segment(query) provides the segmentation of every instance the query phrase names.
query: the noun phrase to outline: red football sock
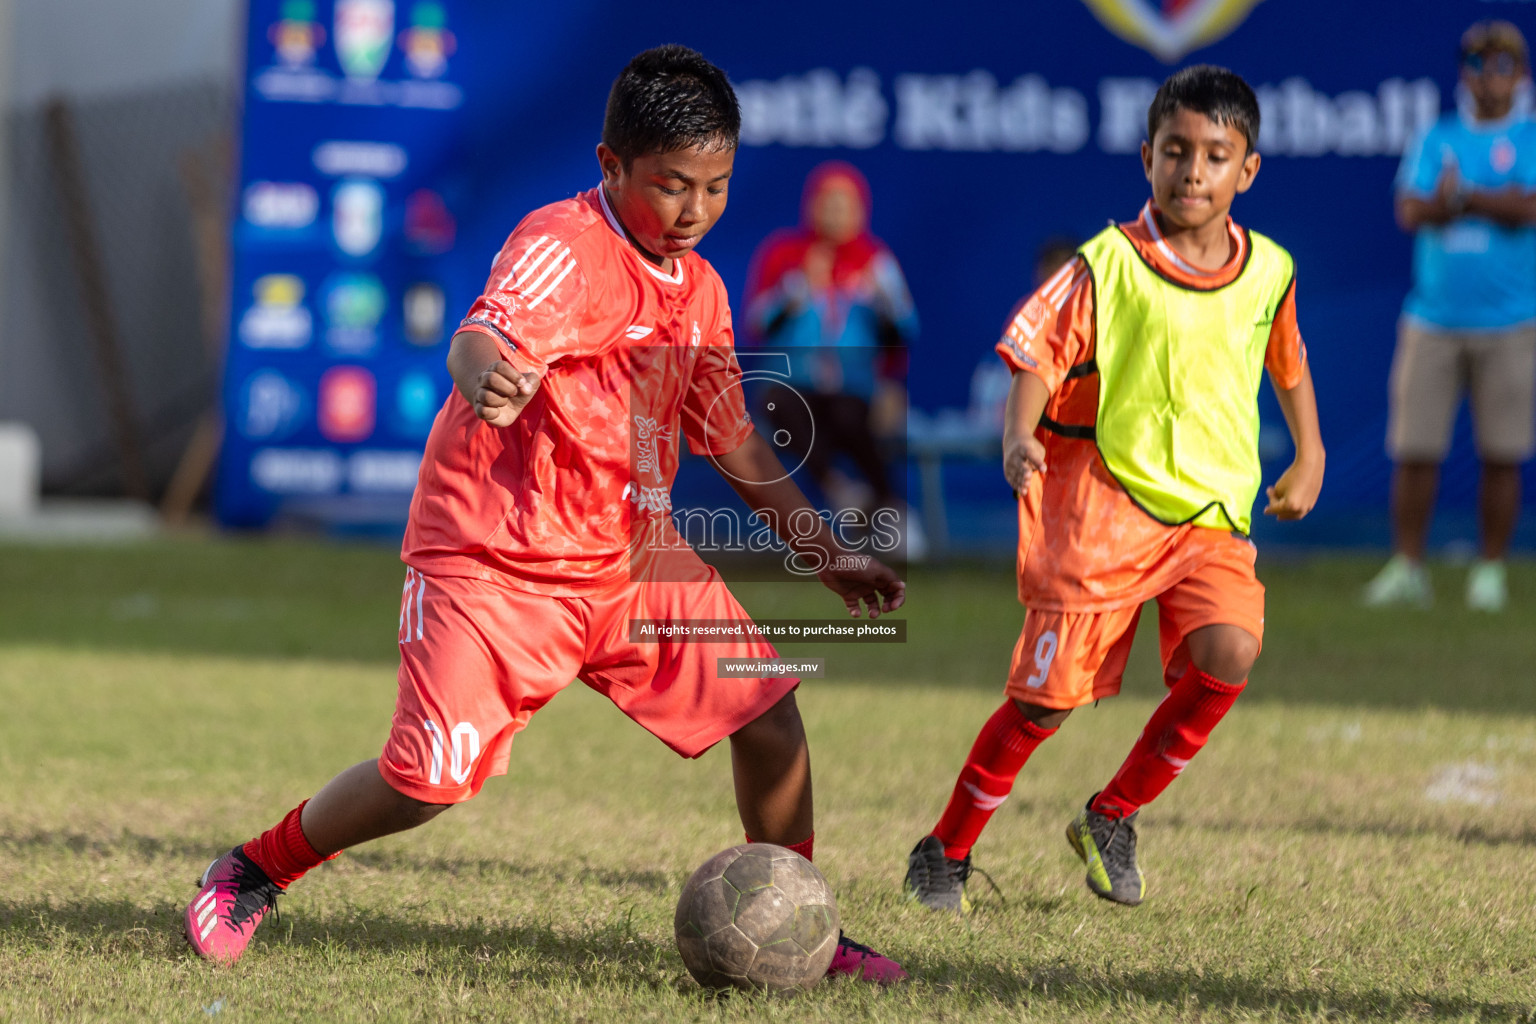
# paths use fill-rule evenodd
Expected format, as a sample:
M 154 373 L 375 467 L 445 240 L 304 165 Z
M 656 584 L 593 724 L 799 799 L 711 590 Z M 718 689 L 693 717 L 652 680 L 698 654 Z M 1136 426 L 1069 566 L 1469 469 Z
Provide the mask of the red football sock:
M 968 756 L 947 806 L 933 832 L 945 844 L 947 857 L 962 860 L 969 852 L 992 815 L 1010 793 L 1016 776 L 1038 745 L 1055 733 L 1056 729 L 1044 729 L 1028 720 L 1012 699 L 1008 699 L 989 719 L 981 730 Z
M 315 851 L 305 836 L 300 823 L 306 800 L 288 813 L 279 824 L 246 843 L 243 848 L 245 854 L 261 868 L 276 885 L 284 889 L 317 865 L 340 855 L 340 851 L 324 857 Z
M 1230 709 L 1247 683 L 1227 684 L 1191 666 L 1157 708 L 1129 755 L 1112 780 L 1091 803 L 1091 810 L 1113 817 L 1125 817 L 1156 798 L 1204 746 L 1215 726 Z
M 814 831 L 806 839 L 792 844 L 779 844 L 809 860 L 813 860 Z M 748 843 L 761 842 L 747 834 L 746 838 Z

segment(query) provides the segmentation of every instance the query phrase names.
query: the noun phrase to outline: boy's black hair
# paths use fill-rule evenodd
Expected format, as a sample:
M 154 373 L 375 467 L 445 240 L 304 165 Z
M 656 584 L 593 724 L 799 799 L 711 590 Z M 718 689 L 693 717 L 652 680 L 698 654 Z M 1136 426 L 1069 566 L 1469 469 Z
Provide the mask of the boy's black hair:
M 1260 110 L 1255 93 L 1242 77 L 1226 68 L 1207 64 L 1201 64 L 1182 69 L 1169 76 L 1158 90 L 1148 110 L 1148 142 L 1153 140 L 1159 127 L 1180 109 L 1202 114 L 1218 124 L 1235 128 L 1244 135 L 1249 153 L 1254 152 L 1260 131 Z
M 722 150 L 737 148 L 742 120 L 736 95 L 724 72 L 687 46 L 671 44 L 649 49 L 635 56 L 613 82 L 607 104 L 601 140 L 620 157 L 626 168 L 637 157 L 651 153 L 664 153 L 702 146 Z

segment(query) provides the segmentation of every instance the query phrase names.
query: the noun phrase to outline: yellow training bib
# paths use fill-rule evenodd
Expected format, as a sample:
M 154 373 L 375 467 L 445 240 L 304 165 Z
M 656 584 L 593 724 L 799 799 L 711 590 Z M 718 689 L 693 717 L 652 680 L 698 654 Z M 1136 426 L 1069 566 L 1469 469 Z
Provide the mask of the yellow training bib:
M 1094 438 L 1108 469 L 1138 505 L 1158 520 L 1171 525 L 1185 523 L 1249 533 L 1252 507 L 1263 478 L 1257 450 L 1259 423 L 1257 398 L 1271 326 L 1295 273 L 1291 255 L 1268 238 L 1249 231 L 1248 260 L 1231 283 L 1206 290 L 1183 286 L 1159 274 L 1118 227 L 1109 227 L 1080 249 L 1091 270 L 1095 292 L 1096 349 L 1093 370 L 1101 378 Z

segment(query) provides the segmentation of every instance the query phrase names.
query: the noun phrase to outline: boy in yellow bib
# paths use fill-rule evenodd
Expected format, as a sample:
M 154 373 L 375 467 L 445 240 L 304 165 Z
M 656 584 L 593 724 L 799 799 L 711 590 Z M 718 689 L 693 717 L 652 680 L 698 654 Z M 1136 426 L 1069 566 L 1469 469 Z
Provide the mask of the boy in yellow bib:
M 1156 598 L 1167 694 L 1121 767 L 1068 826 L 1068 840 L 1087 865 L 1087 885 L 1099 897 L 1135 906 L 1146 890 L 1135 856 L 1137 814 L 1182 771 L 1241 692 L 1262 645 L 1264 610 L 1248 528 L 1259 486 L 1257 392 L 1267 369 L 1295 444 L 1295 461 L 1269 489 L 1266 513 L 1288 521 L 1306 516 L 1317 498 L 1325 467 L 1313 388 L 1296 319 L 1294 267 L 1284 248 L 1230 220 L 1229 207 L 1258 175 L 1259 107 L 1250 86 L 1229 70 L 1206 65 L 1183 69 L 1163 83 L 1150 107 L 1142 160 L 1153 195 L 1136 220 L 1107 228 L 1017 308 L 996 350 L 1013 372 L 1004 439 L 1004 473 L 1019 496 L 1018 596 L 1028 609 L 1001 705 L 980 732 L 940 821 L 910 854 L 906 885 L 909 895 L 934 909 L 965 910 L 971 848 L 1031 753 L 1078 707 L 1118 692 L 1142 604 Z

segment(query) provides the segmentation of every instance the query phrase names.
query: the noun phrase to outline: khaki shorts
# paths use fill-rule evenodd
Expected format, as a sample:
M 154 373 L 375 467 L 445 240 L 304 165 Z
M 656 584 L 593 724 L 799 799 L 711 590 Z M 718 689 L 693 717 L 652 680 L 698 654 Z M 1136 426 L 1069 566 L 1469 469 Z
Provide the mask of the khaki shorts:
M 1400 322 L 1398 340 L 1391 371 L 1387 450 L 1394 461 L 1442 462 L 1448 450 L 1456 414 L 1463 393 L 1469 394 L 1479 457 L 1487 462 L 1519 464 L 1536 452 L 1536 325 L 1489 331 L 1469 331 L 1433 328 L 1404 319 Z

